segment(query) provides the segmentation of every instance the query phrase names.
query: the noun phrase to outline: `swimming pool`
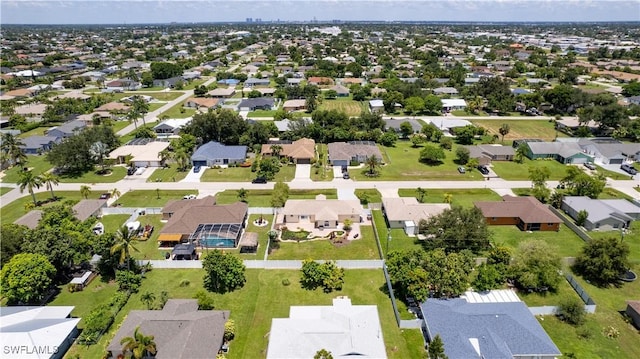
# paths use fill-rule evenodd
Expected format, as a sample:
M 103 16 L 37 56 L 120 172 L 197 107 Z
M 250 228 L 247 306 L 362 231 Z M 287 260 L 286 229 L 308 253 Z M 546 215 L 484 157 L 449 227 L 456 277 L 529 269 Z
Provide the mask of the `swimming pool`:
M 234 248 L 235 246 L 235 241 L 234 239 L 214 237 L 208 237 L 210 238 L 202 239 L 200 241 L 200 245 L 210 248 L 221 247 L 230 248 Z

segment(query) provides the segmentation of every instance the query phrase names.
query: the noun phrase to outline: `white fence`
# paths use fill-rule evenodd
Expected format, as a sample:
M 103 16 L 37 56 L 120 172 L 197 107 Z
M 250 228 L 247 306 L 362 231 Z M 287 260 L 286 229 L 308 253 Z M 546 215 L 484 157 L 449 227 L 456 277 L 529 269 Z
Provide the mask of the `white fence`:
M 555 315 L 559 312 L 559 307 L 557 306 L 542 306 L 538 307 L 529 307 L 530 312 L 534 315 Z M 584 305 L 584 307 L 586 312 L 591 314 L 595 313 L 596 309 L 596 305 Z
M 302 261 L 298 260 L 244 260 L 243 262 L 247 268 L 254 269 L 291 269 L 296 270 L 302 268 Z M 159 269 L 175 269 L 179 268 L 190 269 L 195 269 L 202 268 L 202 262 L 199 260 L 145 260 L 137 262 L 141 265 L 148 263 L 154 268 Z M 383 260 L 336 260 L 336 266 L 347 269 L 382 269 Z M 320 260 L 316 262 L 324 262 Z

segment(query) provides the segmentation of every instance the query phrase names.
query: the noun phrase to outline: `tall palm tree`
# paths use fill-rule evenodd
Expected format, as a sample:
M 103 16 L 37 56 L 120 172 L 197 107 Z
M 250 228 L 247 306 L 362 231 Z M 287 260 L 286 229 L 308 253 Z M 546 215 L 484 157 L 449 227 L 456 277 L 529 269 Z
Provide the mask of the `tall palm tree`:
M 87 185 L 82 185 L 80 188 L 80 192 L 81 196 L 83 196 L 86 200 L 88 197 L 91 193 L 91 187 L 90 187 Z
M 281 145 L 275 144 L 273 145 L 271 145 L 270 148 L 271 151 L 273 156 L 279 157 L 281 152 L 282 152 L 283 148 Z
M 19 185 L 19 189 L 22 194 L 25 189 L 31 194 L 34 205 L 37 206 L 37 202 L 34 191 L 34 188 L 38 188 L 42 185 L 42 181 L 40 177 L 35 175 L 30 169 L 25 171 L 21 171 L 19 179 L 17 183 Z
M 101 172 L 104 173 L 105 169 L 105 163 L 104 159 L 110 153 L 109 147 L 104 143 L 99 141 L 92 144 L 89 149 L 90 156 L 101 166 Z
M 6 134 L 2 134 L 2 138 L 0 148 L 0 150 L 6 159 L 13 165 L 23 164 L 27 160 L 27 156 L 23 152 L 22 148 L 25 144 L 21 139 L 16 136 L 9 133 L 4 133 Z
M 156 298 L 154 293 L 148 291 L 143 293 L 142 292 L 140 299 L 143 303 L 145 303 L 148 310 L 151 310 L 152 304 L 155 300 Z
M 122 264 L 126 262 L 128 271 L 130 268 L 130 253 L 132 250 L 138 252 L 140 251 L 133 245 L 133 242 L 136 238 L 136 234 L 132 231 L 124 224 L 116 233 L 115 238 L 115 242 L 110 251 L 111 254 L 119 253 L 120 257 L 119 259 L 119 263 Z
M 39 176 L 41 181 L 51 193 L 51 197 L 54 201 L 56 197 L 53 190 L 53 186 L 59 184 L 59 177 L 52 172 L 44 172 Z
M 187 168 L 189 161 L 190 157 L 188 153 L 183 149 L 178 149 L 174 154 L 174 159 L 178 164 L 178 169 L 180 170 L 184 170 Z
M 503 123 L 499 129 L 499 132 L 502 137 L 502 138 L 501 142 L 504 143 L 504 137 L 510 132 L 510 128 L 509 124 L 505 124 L 507 123 L 504 124 Z
M 381 161 L 375 156 L 374 155 L 367 157 L 365 161 L 365 165 L 369 168 L 368 174 L 372 176 L 376 174 L 376 169 L 381 165 Z
M 141 96 L 137 95 L 133 97 L 133 107 L 138 115 L 141 116 L 143 123 L 144 127 L 145 125 L 146 127 L 145 116 L 149 111 L 149 105 Z
M 122 349 L 124 353 L 131 351 L 132 357 L 136 359 L 141 359 L 148 355 L 148 354 L 155 355 L 157 351 L 156 343 L 155 343 L 153 335 L 147 336 L 140 332 L 140 328 L 138 325 L 135 329 L 132 337 L 125 337 L 121 339 L 120 344 L 124 346 Z
M 247 198 L 248 192 L 246 189 L 242 188 L 240 188 L 237 192 L 237 196 L 240 201 L 243 202 L 247 203 Z
M 135 130 L 137 130 L 137 120 L 139 116 L 139 115 L 135 108 L 132 107 L 127 113 L 126 116 L 126 118 L 130 123 L 133 122 L 135 126 Z
M 450 193 L 445 193 L 444 196 L 444 203 L 452 204 L 453 195 Z
M 121 192 L 117 189 L 119 188 L 114 188 L 111 192 L 111 198 L 112 196 L 115 200 L 114 203 L 116 203 L 118 198 L 121 196 Z
M 168 167 L 169 166 L 165 163 L 168 161 L 172 159 L 174 155 L 173 152 L 170 151 L 166 149 L 163 150 L 159 152 L 159 158 L 161 162 L 162 163 L 166 166 L 164 167 Z

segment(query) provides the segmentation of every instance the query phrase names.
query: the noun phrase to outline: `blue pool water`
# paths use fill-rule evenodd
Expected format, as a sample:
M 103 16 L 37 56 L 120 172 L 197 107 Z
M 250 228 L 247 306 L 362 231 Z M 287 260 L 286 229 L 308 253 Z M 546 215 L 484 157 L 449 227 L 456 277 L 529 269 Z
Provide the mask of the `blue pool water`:
M 234 239 L 211 237 L 209 238 L 200 240 L 200 244 L 203 246 L 211 248 L 214 247 L 222 247 L 231 248 L 235 247 L 235 243 Z

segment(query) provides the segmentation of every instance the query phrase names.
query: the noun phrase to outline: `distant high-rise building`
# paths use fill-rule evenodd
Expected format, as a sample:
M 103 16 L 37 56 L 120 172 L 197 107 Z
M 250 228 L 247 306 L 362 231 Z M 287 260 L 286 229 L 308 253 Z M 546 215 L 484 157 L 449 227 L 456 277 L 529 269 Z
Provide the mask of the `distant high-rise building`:
M 246 18 L 246 22 L 248 23 L 252 23 L 253 22 L 253 18 Z
M 255 22 L 261 23 L 262 21 L 262 19 L 261 18 L 257 18 L 256 17 Z

